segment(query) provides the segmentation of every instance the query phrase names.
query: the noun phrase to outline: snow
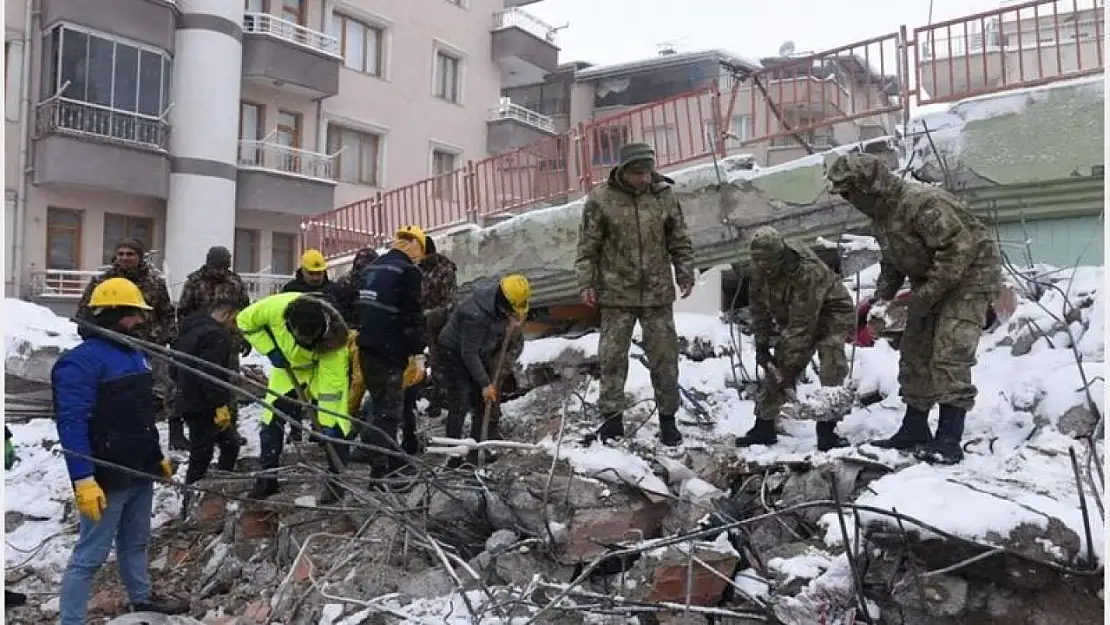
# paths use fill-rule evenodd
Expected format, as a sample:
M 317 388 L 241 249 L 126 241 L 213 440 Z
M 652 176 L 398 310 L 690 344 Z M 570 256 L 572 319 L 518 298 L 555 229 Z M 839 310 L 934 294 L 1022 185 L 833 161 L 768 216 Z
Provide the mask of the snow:
M 48 308 L 14 298 L 5 298 L 3 306 L 5 345 L 5 366 L 9 372 L 23 373 L 28 365 L 28 357 L 35 351 L 46 349 L 61 351 L 69 348 L 80 342 L 76 325 L 69 320 L 57 316 Z

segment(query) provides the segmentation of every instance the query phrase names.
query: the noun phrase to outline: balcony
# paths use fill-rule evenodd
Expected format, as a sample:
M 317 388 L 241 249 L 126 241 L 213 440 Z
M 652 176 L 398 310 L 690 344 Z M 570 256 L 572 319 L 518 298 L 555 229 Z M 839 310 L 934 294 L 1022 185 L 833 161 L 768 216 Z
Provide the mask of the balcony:
M 339 43 L 336 38 L 265 13 L 246 13 L 243 24 L 243 77 L 247 82 L 290 92 L 312 99 L 331 96 L 338 93 L 339 73 L 342 62 Z
M 40 185 L 55 185 L 103 189 L 127 194 L 166 199 L 168 195 L 169 165 L 166 149 L 168 142 L 169 126 L 163 117 L 152 117 L 70 99 L 55 97 L 38 104 L 35 122 L 34 183 Z
M 502 88 L 507 88 L 540 82 L 548 74 L 554 71 L 558 63 L 558 48 L 556 42 L 557 29 L 519 8 L 513 7 L 494 14 L 492 56 L 501 69 Z
M 552 118 L 511 102 L 510 98 L 502 98 L 498 106 L 490 109 L 489 113 L 487 135 L 487 151 L 494 154 L 503 152 L 528 145 L 545 138 L 558 134 Z
M 334 155 L 327 155 L 278 144 L 265 140 L 240 140 L 239 167 L 237 190 L 237 205 L 239 209 L 305 216 L 318 214 L 333 209 L 336 182 L 333 176 Z
M 135 42 L 146 44 L 168 52 L 173 52 L 176 32 L 175 22 L 177 10 L 174 2 L 167 0 L 97 0 L 93 2 L 86 0 L 43 0 L 41 6 L 41 25 L 51 25 L 61 22 L 78 24 L 91 29 L 122 36 Z

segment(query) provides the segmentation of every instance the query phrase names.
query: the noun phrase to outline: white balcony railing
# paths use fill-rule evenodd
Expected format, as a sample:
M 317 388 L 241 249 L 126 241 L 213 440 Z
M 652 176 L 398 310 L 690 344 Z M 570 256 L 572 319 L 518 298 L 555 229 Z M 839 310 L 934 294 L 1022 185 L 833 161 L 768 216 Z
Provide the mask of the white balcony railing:
M 556 34 L 558 29 L 516 6 L 505 10 L 494 13 L 494 25 L 493 30 L 500 30 L 512 27 L 517 27 L 529 33 L 554 45 L 556 44 Z
M 36 298 L 56 300 L 75 300 L 80 298 L 91 279 L 102 274 L 103 270 L 72 270 L 50 269 L 34 271 L 31 275 L 31 295 Z M 241 273 L 240 275 L 252 300 L 258 299 L 279 292 L 283 285 L 292 279 L 291 275 L 260 273 Z
M 341 57 L 339 42 L 337 38 L 266 13 L 245 13 L 243 27 L 245 33 L 267 35 L 320 52 L 337 57 Z
M 335 156 L 291 147 L 263 140 L 240 140 L 238 163 L 240 167 L 265 170 L 332 182 L 334 181 L 333 168 Z
M 141 147 L 165 150 L 168 144 L 169 125 L 163 117 L 155 117 L 60 97 L 53 97 L 38 104 L 36 119 L 36 133 L 41 136 L 47 134 L 66 134 L 99 138 Z
M 252 300 L 256 300 L 279 292 L 284 285 L 294 277 L 292 275 L 288 275 L 264 273 L 241 273 L 239 274 L 245 285 L 249 295 Z
M 490 121 L 505 120 L 514 120 L 551 133 L 556 133 L 554 121 L 552 118 L 511 102 L 510 98 L 501 98 L 498 106 L 490 109 Z

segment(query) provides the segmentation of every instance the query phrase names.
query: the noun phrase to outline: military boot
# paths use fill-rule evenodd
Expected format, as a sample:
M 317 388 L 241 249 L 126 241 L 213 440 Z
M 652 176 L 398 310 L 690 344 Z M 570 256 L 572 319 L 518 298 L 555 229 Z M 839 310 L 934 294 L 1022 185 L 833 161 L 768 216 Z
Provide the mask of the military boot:
M 248 494 L 248 498 L 253 499 L 264 499 L 280 491 L 278 479 L 273 477 L 258 477 L 255 481 L 251 489 Z
M 761 419 L 757 418 L 753 427 L 743 436 L 736 439 L 734 444 L 738 447 L 746 447 L 756 445 L 772 445 L 777 443 L 777 433 L 774 420 L 770 419 Z
M 621 439 L 625 436 L 625 433 L 622 413 L 605 414 L 603 424 L 594 432 L 584 437 L 581 441 L 583 445 L 589 445 L 596 441 L 604 443 Z
M 819 451 L 826 452 L 832 449 L 850 446 L 848 440 L 836 433 L 837 421 L 820 421 L 816 423 L 817 443 L 817 447 Z
M 179 417 L 173 417 L 169 422 L 169 446 L 172 451 L 187 451 L 189 448 L 189 442 L 185 435 L 184 424 L 184 420 Z
M 951 405 L 941 405 L 938 425 L 935 438 L 926 444 L 914 454 L 916 458 L 933 464 L 953 465 L 962 461 L 964 455 L 961 443 L 965 425 L 966 411 Z
M 170 597 L 164 597 L 152 591 L 147 600 L 131 605 L 131 612 L 151 612 L 159 614 L 172 615 L 184 614 L 188 612 L 190 607 L 188 601 Z
M 920 446 L 930 443 L 933 438 L 928 425 L 928 411 L 908 406 L 899 429 L 890 439 L 877 440 L 869 443 L 873 446 L 884 449 L 894 449 L 904 451 L 912 450 Z
M 659 428 L 660 426 L 659 438 L 662 445 L 669 447 L 676 447 L 682 443 L 683 437 L 676 424 L 675 415 L 666 415 L 660 414 L 659 419 Z

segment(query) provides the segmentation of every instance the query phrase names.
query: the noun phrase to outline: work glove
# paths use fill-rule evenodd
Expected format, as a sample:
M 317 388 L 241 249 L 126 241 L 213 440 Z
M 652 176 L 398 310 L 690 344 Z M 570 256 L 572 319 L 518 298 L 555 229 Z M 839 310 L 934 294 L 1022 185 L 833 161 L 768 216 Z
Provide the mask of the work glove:
M 229 407 L 225 405 L 217 408 L 215 412 L 214 422 L 218 429 L 222 430 L 225 429 L 231 425 L 231 416 Z
M 80 514 L 95 523 L 101 519 L 102 512 L 107 506 L 107 500 L 104 492 L 93 477 L 85 477 L 74 482 L 74 492 L 75 504 Z
M 160 463 L 160 468 L 163 476 L 166 480 L 170 480 L 174 477 L 175 471 L 172 461 L 169 457 L 163 457 Z
M 403 387 L 407 389 L 419 384 L 425 378 L 425 371 L 419 364 L 416 358 L 411 358 L 405 370 L 403 376 Z
M 267 353 L 267 357 L 271 363 L 275 368 L 284 369 L 288 368 L 288 363 L 280 349 L 275 349 Z
M 5 470 L 10 470 L 14 465 L 17 459 L 11 439 L 5 439 Z
M 496 387 L 491 383 L 482 390 L 482 396 L 484 400 L 488 403 L 495 403 L 498 399 L 498 391 Z

